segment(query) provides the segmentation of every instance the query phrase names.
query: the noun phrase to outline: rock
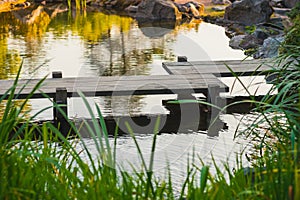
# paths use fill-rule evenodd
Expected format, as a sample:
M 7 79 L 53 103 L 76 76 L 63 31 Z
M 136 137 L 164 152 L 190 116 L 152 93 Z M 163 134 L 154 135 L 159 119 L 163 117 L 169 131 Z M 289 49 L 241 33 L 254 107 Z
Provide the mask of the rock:
M 264 40 L 269 37 L 269 35 L 266 30 L 264 30 L 259 28 L 257 29 L 256 29 L 252 35 L 255 37 L 260 40 Z
M 112 6 L 116 6 L 118 2 L 118 0 L 112 0 L 114 1 L 110 1 L 110 5 Z
M 271 0 L 270 3 L 270 4 L 274 9 L 274 7 L 281 8 L 283 7 L 283 0 Z
M 245 26 L 242 25 L 237 23 L 233 23 L 231 24 L 225 24 L 225 34 L 230 38 L 231 38 L 237 35 L 244 35 L 245 33 Z
M 262 44 L 263 40 L 259 39 L 252 35 L 239 35 L 232 37 L 228 45 L 234 49 L 242 49 L 244 50 L 249 49 L 256 48 L 260 45 Z
M 127 11 L 125 12 L 136 13 L 138 9 L 138 6 L 134 6 L 132 5 L 128 7 L 124 10 Z
M 284 30 L 283 19 L 285 17 L 282 16 L 278 17 L 274 17 L 270 19 L 269 23 L 267 23 L 261 24 L 265 26 L 273 29 L 274 34 L 278 34 L 277 35 Z
M 212 4 L 218 5 L 222 5 L 232 3 L 230 1 L 226 0 L 212 0 Z
M 281 44 L 284 40 L 284 37 L 282 36 L 278 36 L 276 37 L 270 37 L 264 40 L 263 44 L 264 45 L 260 47 L 258 51 L 254 56 L 254 58 L 270 58 L 274 57 L 278 55 L 278 51 Z
M 234 49 L 241 49 L 240 44 L 244 39 L 246 35 L 238 35 L 233 37 L 232 37 L 229 42 L 229 46 Z
M 183 4 L 174 3 L 174 4 L 178 9 L 181 13 L 183 18 L 185 17 L 190 18 L 200 18 L 201 14 L 205 13 L 204 12 L 204 5 L 196 2 L 191 1 Z
M 139 4 L 135 18 L 139 19 L 152 20 L 175 20 L 180 19 L 182 18 L 182 14 L 180 13 L 178 9 L 171 0 L 144 0 Z
M 290 8 L 273 8 L 275 14 L 282 15 L 286 16 L 288 12 L 292 11 L 291 10 Z
M 14 5 L 14 7 L 20 8 L 24 8 L 30 6 L 31 5 L 30 2 L 25 2 L 23 3 L 19 3 Z
M 192 3 L 190 3 L 190 7 L 188 8 L 190 8 L 189 13 L 193 14 L 191 16 L 196 18 L 200 18 L 200 13 L 199 9 L 198 11 L 199 7 L 196 7 L 196 5 Z
M 272 8 L 269 4 L 269 0 L 242 0 L 240 1 L 236 1 L 227 7 L 226 6 L 225 12 L 224 19 L 234 21 L 241 23 L 245 25 L 251 25 L 268 21 L 273 12 Z
M 127 1 L 121 0 L 91 0 L 92 2 L 92 4 L 99 5 L 100 7 L 104 7 L 108 9 L 114 8 L 112 9 L 116 10 L 123 11 L 127 8 L 131 6 L 137 6 L 143 0 L 125 0 Z
M 224 6 L 216 6 L 212 7 L 212 10 L 215 11 L 219 12 L 224 11 L 226 7 Z
M 121 0 L 117 0 L 117 5 L 116 3 L 115 8 L 120 9 L 118 10 L 123 10 L 128 7 L 131 6 L 137 6 L 143 1 L 141 0 L 125 0 L 127 1 Z
M 287 7 L 289 8 L 293 8 L 296 4 L 300 2 L 300 0 L 283 0 L 283 4 Z

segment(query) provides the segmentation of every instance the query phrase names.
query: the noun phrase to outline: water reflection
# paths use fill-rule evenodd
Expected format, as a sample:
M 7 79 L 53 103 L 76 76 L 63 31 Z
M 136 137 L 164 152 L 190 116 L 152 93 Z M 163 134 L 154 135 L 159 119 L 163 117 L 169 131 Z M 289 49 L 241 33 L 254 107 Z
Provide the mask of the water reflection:
M 55 7 L 32 6 L 27 9 L 0 14 L 1 19 L 0 23 L 1 29 L 2 41 L 1 49 L 3 57 L 0 63 L 1 68 L 6 65 L 7 59 L 8 49 L 16 49 L 25 59 L 22 76 L 27 79 L 32 76 L 37 77 L 43 77 L 53 70 L 59 69 L 63 71 L 64 76 L 78 76 L 80 71 L 84 75 L 110 76 L 115 75 L 133 75 L 148 74 L 151 68 L 149 65 L 153 60 L 152 55 L 160 55 L 161 59 L 170 60 L 174 60 L 175 57 L 165 45 L 165 41 L 172 38 L 172 36 L 165 38 L 150 40 L 140 32 L 135 21 L 129 17 L 123 17 L 115 15 L 108 15 L 100 12 L 90 13 L 63 12 L 67 10 L 59 4 Z M 38 66 L 46 61 L 49 61 L 46 66 L 41 67 L 37 70 Z M 173 29 L 165 29 L 169 32 Z
M 217 38 L 223 38 L 223 42 L 219 40 L 217 44 L 211 42 L 212 49 L 224 49 L 223 54 L 228 59 L 235 57 L 241 58 L 243 54 L 241 51 L 232 51 L 228 46 L 228 39 L 225 35 L 224 30 L 211 25 L 204 24 L 199 21 L 193 21 L 188 24 L 165 23 L 153 24 L 137 22 L 130 17 L 111 15 L 99 12 L 68 12 L 63 4 L 42 6 L 32 6 L 27 9 L 5 13 L 0 13 L 0 31 L 1 35 L 0 58 L 0 79 L 12 79 L 18 70 L 22 58 L 25 58 L 20 78 L 40 78 L 49 74 L 53 71 L 62 71 L 64 77 L 89 76 L 107 76 L 164 74 L 160 64 L 165 61 L 174 61 L 177 55 L 185 55 L 192 59 L 203 57 L 207 59 L 214 58 L 214 52 L 210 55 L 205 54 L 206 49 L 201 46 L 203 40 L 210 37 L 210 32 L 201 31 L 202 29 L 216 32 L 220 34 Z M 124 101 L 134 105 L 128 114 L 138 113 L 144 110 L 143 105 L 149 106 L 154 101 L 154 97 L 139 97 L 135 96 L 129 100 L 119 98 L 120 111 Z M 111 99 L 96 98 L 96 102 L 103 103 L 102 109 L 109 111 L 111 107 Z M 204 39 L 199 42 L 193 38 L 198 37 Z M 190 56 L 188 52 L 191 52 L 197 56 Z M 204 27 L 211 27 L 209 30 Z M 39 104 L 39 100 L 34 104 Z M 50 112 L 48 118 L 52 116 Z M 34 107 L 40 108 L 40 105 Z
M 40 78 L 54 71 L 62 71 L 64 77 L 73 76 L 99 76 L 165 74 L 161 67 L 162 61 L 174 61 L 177 55 L 187 55 L 189 60 L 226 59 L 240 59 L 244 58 L 242 51 L 236 51 L 228 48 L 228 40 L 222 28 L 216 26 L 198 22 L 180 25 L 176 24 L 146 24 L 138 23 L 131 18 L 105 14 L 100 12 L 86 13 L 67 12 L 63 5 L 55 5 L 46 7 L 40 6 L 31 7 L 27 10 L 4 13 L 0 13 L 0 79 L 10 79 L 15 76 L 19 68 L 22 56 L 24 59 L 24 63 L 21 78 Z M 235 130 L 229 127 L 230 131 L 222 133 L 218 139 L 210 139 L 200 132 L 189 134 L 168 135 L 164 134 L 158 137 L 157 153 L 155 159 L 155 171 L 168 169 L 166 163 L 170 163 L 170 167 L 173 175 L 175 186 L 184 181 L 186 165 L 186 161 L 195 153 L 211 164 L 210 154 L 214 154 L 217 163 L 221 164 L 228 156 L 232 164 L 235 158 L 234 154 L 241 147 L 232 141 Z M 105 116 L 113 113 L 117 115 L 132 115 L 140 113 L 162 113 L 166 112 L 160 105 L 162 97 L 155 96 L 145 97 L 136 96 L 132 97 L 122 98 L 117 97 L 88 99 L 91 104 L 96 102 L 103 109 Z M 117 159 L 121 165 L 125 165 L 125 170 L 130 170 L 127 161 L 140 167 L 135 147 L 131 139 L 121 137 L 118 141 L 117 152 Z M 89 117 L 82 100 L 74 98 L 69 103 L 69 116 Z M 32 114 L 52 104 L 47 100 L 32 100 L 27 106 L 27 110 L 33 109 Z M 149 153 L 152 136 L 146 136 L 138 140 L 145 153 Z M 86 139 L 88 145 L 96 159 L 95 146 L 90 139 Z M 43 112 L 39 119 L 48 119 L 52 117 L 52 112 L 48 113 Z M 4 105 L 0 103 L 0 118 L 3 110 Z M 33 14 L 34 18 L 26 19 L 29 14 Z M 128 109 L 124 111 L 124 103 Z M 229 126 L 234 123 L 228 122 Z

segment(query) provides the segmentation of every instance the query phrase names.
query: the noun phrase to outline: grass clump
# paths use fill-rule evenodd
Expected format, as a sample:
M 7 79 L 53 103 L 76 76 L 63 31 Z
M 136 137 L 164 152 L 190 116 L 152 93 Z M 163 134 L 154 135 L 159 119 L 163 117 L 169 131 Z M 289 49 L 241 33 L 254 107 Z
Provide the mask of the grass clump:
M 92 125 L 85 123 L 87 129 L 91 138 L 94 142 L 97 150 L 96 157 L 92 154 L 84 140 L 81 137 L 78 129 L 71 122 L 70 125 L 77 134 L 77 138 L 73 139 L 67 138 L 62 135 L 59 130 L 50 123 L 44 123 L 41 127 L 31 123 L 31 119 L 25 119 L 22 113 L 23 106 L 17 107 L 13 104 L 14 98 L 18 96 L 17 89 L 19 74 L 18 74 L 15 82 L 11 89 L 3 96 L 0 99 L 0 103 L 6 99 L 6 107 L 0 125 L 0 199 L 135 199 L 161 199 L 166 198 L 171 199 L 173 195 L 172 189 L 167 182 L 160 182 L 156 180 L 152 173 L 155 145 L 156 132 L 154 135 L 154 141 L 152 149 L 152 157 L 149 166 L 144 162 L 144 171 L 132 174 L 128 173 L 115 164 L 115 147 L 111 148 L 104 120 L 99 108 L 97 106 L 98 116 L 101 118 L 99 123 L 83 95 L 81 95 L 91 115 L 93 121 Z M 32 94 L 39 88 L 39 84 L 33 89 Z M 28 101 L 30 94 L 24 102 Z M 34 139 L 33 134 L 39 139 Z M 135 138 L 132 132 L 133 139 Z
M 288 15 L 290 18 L 293 25 L 288 29 L 286 34 L 284 43 L 284 47 L 282 50 L 285 54 L 290 53 L 295 54 L 295 56 L 298 56 L 299 54 L 299 48 L 296 48 L 300 46 L 300 2 L 296 4 L 296 5 L 291 11 Z

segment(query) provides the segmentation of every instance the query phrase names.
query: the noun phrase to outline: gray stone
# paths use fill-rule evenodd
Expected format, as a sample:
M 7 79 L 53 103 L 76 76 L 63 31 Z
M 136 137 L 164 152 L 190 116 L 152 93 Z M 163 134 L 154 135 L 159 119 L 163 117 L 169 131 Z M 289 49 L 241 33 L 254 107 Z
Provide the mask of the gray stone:
M 265 30 L 261 29 L 257 28 L 259 29 L 256 29 L 252 35 L 255 37 L 259 39 L 264 40 L 269 37 L 269 35 Z
M 283 7 L 283 0 L 271 0 L 270 3 L 270 4 L 273 8 L 276 7 L 281 7 L 279 8 Z
M 132 5 L 128 7 L 125 9 L 125 11 L 133 13 L 136 13 L 138 9 L 138 6 L 132 6 Z
M 229 43 L 229 46 L 234 49 L 241 49 L 245 50 L 247 49 L 256 48 L 260 45 L 262 44 L 263 40 L 259 39 L 252 35 L 239 35 L 232 37 Z
M 278 51 L 281 44 L 284 40 L 284 38 L 283 36 L 280 36 L 276 37 L 270 37 L 264 40 L 263 46 L 260 47 L 258 51 L 254 56 L 254 58 L 269 58 L 276 57 L 278 55 Z
M 182 14 L 180 13 L 178 9 L 171 0 L 144 0 L 139 4 L 135 18 L 139 19 L 152 20 L 175 20 L 180 19 L 182 18 Z
M 269 4 L 269 0 L 242 0 L 240 1 L 236 1 L 227 7 L 226 6 L 225 12 L 224 19 L 241 23 L 245 25 L 251 25 L 260 23 L 268 21 L 273 12 L 272 8 Z
M 289 8 L 273 8 L 275 14 L 276 13 L 277 14 L 286 16 L 289 11 L 290 13 L 291 9 Z
M 232 3 L 228 0 L 212 0 L 212 2 L 213 4 L 222 5 L 230 3 Z
M 283 3 L 286 7 L 291 8 L 295 6 L 296 4 L 300 2 L 300 0 L 283 0 Z
M 195 18 L 199 19 L 201 15 L 204 11 L 204 6 L 203 4 L 191 1 L 183 4 L 174 3 L 174 4 L 178 9 L 181 13 L 182 14 L 182 18 L 186 17 L 189 18 Z
M 226 7 L 224 6 L 216 6 L 212 7 L 212 10 L 217 11 L 217 12 L 224 11 Z

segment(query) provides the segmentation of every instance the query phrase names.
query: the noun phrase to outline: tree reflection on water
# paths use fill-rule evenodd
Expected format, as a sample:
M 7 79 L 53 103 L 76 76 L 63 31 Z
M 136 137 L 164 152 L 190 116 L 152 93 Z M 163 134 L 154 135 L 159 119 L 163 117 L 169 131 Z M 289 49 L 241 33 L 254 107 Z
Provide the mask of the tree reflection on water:
M 55 64 L 61 66 L 67 70 L 71 70 L 76 71 L 74 66 L 67 66 L 74 64 L 74 61 L 78 59 L 78 55 L 72 55 L 71 48 L 75 48 L 82 52 L 78 54 L 84 58 L 76 63 L 90 73 L 84 73 L 94 76 L 149 75 L 151 70 L 151 65 L 155 59 L 171 61 L 175 60 L 175 56 L 169 44 L 173 42 L 178 31 L 182 27 L 187 30 L 199 28 L 199 22 L 182 25 L 177 23 L 169 24 L 150 25 L 138 23 L 133 19 L 129 17 L 110 14 L 106 14 L 102 12 L 89 12 L 68 10 L 66 5 L 61 4 L 49 5 L 44 6 L 42 5 L 33 5 L 26 9 L 3 13 L 0 14 L 0 79 L 13 79 L 19 69 L 22 57 L 24 60 L 24 64 L 22 68 L 21 78 L 41 78 L 53 70 L 51 67 Z M 56 47 L 52 51 L 49 56 L 49 49 L 53 47 L 56 43 L 60 43 L 59 48 L 67 45 L 68 52 L 63 52 L 65 56 L 60 55 L 62 51 Z M 131 99 L 133 105 L 137 105 L 141 98 L 134 95 Z M 63 62 L 47 63 L 50 59 L 57 59 L 59 56 L 63 58 Z M 75 40 L 80 40 L 79 47 L 76 44 L 68 45 Z M 153 38 L 145 33 L 147 32 L 151 34 L 157 34 L 160 36 Z M 111 101 L 108 98 L 106 102 Z

